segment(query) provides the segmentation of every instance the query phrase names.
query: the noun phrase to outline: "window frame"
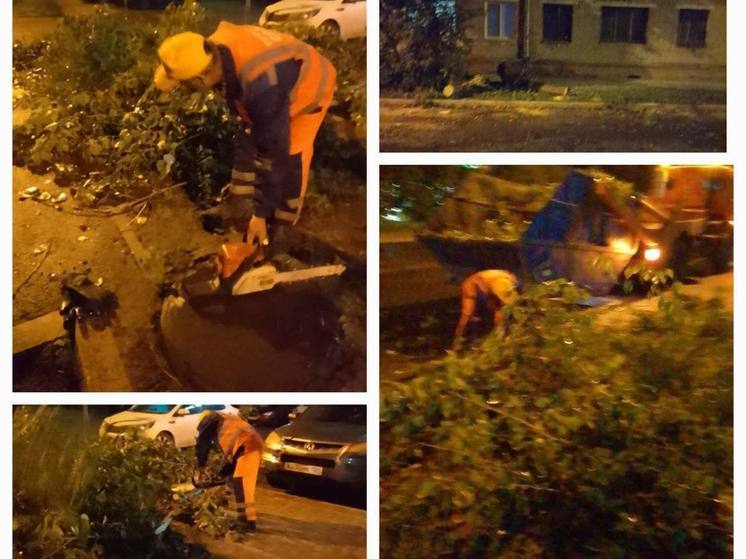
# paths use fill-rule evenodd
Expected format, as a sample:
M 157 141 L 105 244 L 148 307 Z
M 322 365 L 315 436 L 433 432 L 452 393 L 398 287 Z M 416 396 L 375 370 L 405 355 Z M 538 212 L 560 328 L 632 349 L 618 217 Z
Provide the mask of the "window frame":
M 574 21 L 574 3 L 547 1 L 542 3 L 542 43 L 563 45 L 564 44 L 572 44 Z M 545 10 L 547 6 L 551 6 L 559 12 L 562 9 L 569 9 L 569 34 L 567 40 L 554 38 L 550 39 L 546 37 L 546 15 Z
M 637 5 L 621 6 L 620 5 L 601 5 L 601 11 L 599 37 L 599 44 L 613 44 L 644 45 L 648 43 L 647 39 L 647 35 L 650 12 L 650 7 Z M 604 38 L 605 23 L 604 14 L 608 14 L 611 9 L 618 13 L 625 11 L 629 13 L 629 26 L 626 40 L 621 40 L 615 35 L 612 39 Z M 642 40 L 634 40 L 634 29 L 635 19 L 634 14 L 636 10 L 644 15 L 644 25 L 642 31 Z
M 517 32 L 517 20 L 518 0 L 484 0 L 484 7 L 483 36 L 484 40 L 508 42 L 516 40 Z M 494 5 L 498 6 L 498 20 L 497 24 L 498 28 L 498 34 L 500 26 L 502 13 L 501 5 L 513 5 L 513 20 L 512 30 L 513 34 L 509 36 L 493 35 L 488 35 L 489 23 L 489 6 Z
M 694 50 L 706 48 L 707 46 L 708 27 L 710 19 L 711 8 L 703 6 L 701 7 L 689 7 L 679 6 L 677 9 L 678 14 L 676 40 L 676 46 L 682 48 L 690 49 Z M 703 36 L 701 44 L 692 44 L 691 42 L 681 43 L 682 19 L 683 12 L 699 12 L 705 14 Z M 689 23 L 688 35 L 691 36 L 691 20 Z

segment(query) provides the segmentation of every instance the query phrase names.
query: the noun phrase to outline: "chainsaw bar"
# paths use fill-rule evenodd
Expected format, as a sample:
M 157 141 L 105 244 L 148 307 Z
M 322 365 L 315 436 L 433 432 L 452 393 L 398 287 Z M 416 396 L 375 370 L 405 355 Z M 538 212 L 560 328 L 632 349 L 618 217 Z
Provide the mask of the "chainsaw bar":
M 206 263 L 202 263 L 183 278 L 180 284 L 182 289 L 188 297 L 193 298 L 222 294 L 237 296 L 270 290 L 279 284 L 293 283 L 341 275 L 347 268 L 341 264 L 316 266 L 289 271 L 279 271 L 274 264 L 267 262 L 244 271 L 240 271 L 233 277 L 221 280 L 214 267 Z
M 280 272 L 271 264 L 265 264 L 258 267 L 248 270 L 234 281 L 231 291 L 232 295 L 240 295 L 269 290 L 281 283 L 292 283 L 314 279 L 340 275 L 347 269 L 343 264 L 319 266 L 284 272 Z

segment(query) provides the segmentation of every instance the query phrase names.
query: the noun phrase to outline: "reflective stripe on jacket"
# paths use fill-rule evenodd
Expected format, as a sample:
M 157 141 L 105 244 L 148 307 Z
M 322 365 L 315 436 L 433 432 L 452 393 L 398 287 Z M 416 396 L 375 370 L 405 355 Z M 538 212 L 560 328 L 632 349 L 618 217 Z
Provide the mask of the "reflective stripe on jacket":
M 233 194 L 254 195 L 255 214 L 260 217 L 273 217 L 281 203 L 284 175 L 290 167 L 290 126 L 294 118 L 320 111 L 322 100 L 328 100 L 335 87 L 336 73 L 331 63 L 312 47 L 290 35 L 254 26 L 221 22 L 209 39 L 222 50 L 224 77 L 229 105 L 243 118 L 245 131 L 237 138 L 231 184 Z
M 209 38 L 211 42 L 227 46 L 233 57 L 237 76 L 242 85 L 250 87 L 254 81 L 266 74 L 270 84 L 277 81 L 273 74 L 276 65 L 289 60 L 296 60 L 301 62 L 300 72 L 297 80 L 289 95 L 289 114 L 290 118 L 317 110 L 319 101 L 333 84 L 334 70 L 330 62 L 311 46 L 290 35 L 252 25 L 237 25 L 222 21 L 215 32 Z

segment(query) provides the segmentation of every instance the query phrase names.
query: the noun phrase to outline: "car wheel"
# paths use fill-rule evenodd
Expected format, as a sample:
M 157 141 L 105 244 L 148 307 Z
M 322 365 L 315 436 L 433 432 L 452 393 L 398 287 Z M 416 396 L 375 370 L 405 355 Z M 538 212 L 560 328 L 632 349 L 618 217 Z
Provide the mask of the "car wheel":
M 336 21 L 331 20 L 327 20 L 322 23 L 319 27 L 323 32 L 333 37 L 338 38 L 340 37 L 340 28 Z
M 164 431 L 159 433 L 155 438 L 155 440 L 167 446 L 175 446 L 174 437 L 169 433 Z

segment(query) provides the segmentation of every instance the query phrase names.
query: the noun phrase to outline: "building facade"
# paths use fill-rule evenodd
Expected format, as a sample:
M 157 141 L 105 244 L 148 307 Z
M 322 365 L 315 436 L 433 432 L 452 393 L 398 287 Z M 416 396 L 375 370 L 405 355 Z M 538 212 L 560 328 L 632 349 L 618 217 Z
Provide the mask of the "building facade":
M 467 33 L 472 43 L 468 69 L 474 73 L 492 73 L 501 61 L 528 58 L 540 74 L 548 75 L 614 78 L 688 79 L 725 81 L 726 57 L 726 0 L 455 0 L 467 23 Z

